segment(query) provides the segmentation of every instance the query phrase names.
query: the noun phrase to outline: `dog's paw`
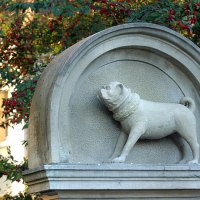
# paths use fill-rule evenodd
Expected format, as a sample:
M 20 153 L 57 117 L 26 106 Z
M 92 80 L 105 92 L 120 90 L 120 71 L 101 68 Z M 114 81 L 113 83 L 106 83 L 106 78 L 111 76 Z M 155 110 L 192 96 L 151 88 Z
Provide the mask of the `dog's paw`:
M 194 159 L 194 160 L 189 161 L 188 164 L 198 164 L 198 160 Z
M 113 162 L 111 163 L 123 163 L 125 161 L 125 157 L 117 157 L 111 161 Z

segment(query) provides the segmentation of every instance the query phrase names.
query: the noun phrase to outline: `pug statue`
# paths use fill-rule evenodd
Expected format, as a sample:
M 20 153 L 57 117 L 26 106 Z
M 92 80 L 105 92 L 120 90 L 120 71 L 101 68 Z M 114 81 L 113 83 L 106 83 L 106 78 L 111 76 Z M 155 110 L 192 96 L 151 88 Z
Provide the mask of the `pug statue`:
M 112 82 L 108 85 L 102 87 L 99 92 L 98 95 L 100 99 L 105 105 L 109 110 L 113 112 L 113 118 L 121 123 L 122 129 L 124 133 L 128 134 L 128 137 L 123 146 L 119 156 L 112 159 L 112 162 L 117 163 L 123 163 L 131 150 L 135 144 L 139 139 L 159 139 L 167 136 L 174 133 L 177 133 L 185 139 L 191 148 L 193 155 L 193 159 L 188 163 L 198 163 L 199 157 L 199 146 L 197 138 L 196 127 L 196 119 L 193 113 L 195 109 L 195 104 L 193 100 L 188 97 L 184 97 L 180 100 L 180 104 L 170 103 L 163 103 L 153 102 L 141 99 L 139 95 L 133 92 L 122 84 L 118 82 Z

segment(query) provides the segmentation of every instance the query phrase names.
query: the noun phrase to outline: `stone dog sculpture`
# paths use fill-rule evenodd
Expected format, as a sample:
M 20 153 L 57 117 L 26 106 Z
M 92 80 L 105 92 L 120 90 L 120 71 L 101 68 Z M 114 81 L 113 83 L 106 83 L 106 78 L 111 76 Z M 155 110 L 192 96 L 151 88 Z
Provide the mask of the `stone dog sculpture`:
M 128 154 L 139 138 L 144 139 L 159 139 L 167 136 L 171 134 L 176 132 L 180 134 L 187 142 L 190 146 L 192 150 L 193 154 L 193 159 L 188 163 L 198 163 L 199 157 L 199 145 L 197 140 L 196 127 L 196 120 L 193 112 L 195 108 L 195 103 L 191 98 L 187 97 L 183 97 L 180 102 L 180 104 L 170 103 L 161 103 L 148 101 L 140 99 L 140 96 L 136 93 L 132 93 L 130 89 L 126 87 L 122 84 L 118 82 L 111 82 L 110 84 L 101 88 L 98 94 L 101 101 L 107 106 L 109 110 L 113 112 L 114 119 L 120 122 L 122 127 L 122 131 L 128 134 L 128 138 L 123 147 L 121 152 L 119 156 L 113 159 L 112 158 L 112 162 L 124 162 Z

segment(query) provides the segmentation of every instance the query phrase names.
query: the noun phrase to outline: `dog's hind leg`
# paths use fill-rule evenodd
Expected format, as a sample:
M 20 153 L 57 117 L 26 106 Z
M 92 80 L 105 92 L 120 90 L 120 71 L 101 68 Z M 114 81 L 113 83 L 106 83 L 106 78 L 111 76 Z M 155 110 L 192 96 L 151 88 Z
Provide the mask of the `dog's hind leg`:
M 199 145 L 197 139 L 198 138 L 188 138 L 187 142 L 188 142 L 192 150 L 193 154 L 193 158 L 190 162 L 189 160 L 189 164 L 198 163 L 199 161 Z
M 187 156 L 188 147 L 187 143 L 183 137 L 182 137 L 177 133 L 171 135 L 172 140 L 179 150 L 180 154 L 181 154 L 181 158 L 180 159 L 177 163 L 178 164 L 182 164 L 187 163 L 188 160 L 187 159 L 186 154 Z
M 199 144 L 197 139 L 196 126 L 196 119 L 192 112 L 180 112 L 178 114 L 177 112 L 175 116 L 177 128 L 177 132 L 186 140 L 190 147 L 192 151 L 193 155 L 193 158 L 190 162 L 189 160 L 189 164 L 196 163 L 198 163 L 199 159 Z
M 112 160 L 112 162 L 118 163 L 119 162 L 124 162 L 130 151 L 135 144 L 141 136 L 142 135 L 144 134 L 146 130 L 145 128 L 145 124 L 144 122 L 140 122 L 136 124 L 135 125 L 131 130 L 128 137 L 127 141 L 124 147 L 120 156 Z
M 180 131 L 179 132 L 180 135 L 186 140 L 190 147 L 192 151 L 193 155 L 193 158 L 190 162 L 189 160 L 189 164 L 196 163 L 198 163 L 199 159 L 199 144 L 197 138 L 196 130 L 196 126 L 192 126 L 192 123 L 191 126 L 183 125 Z

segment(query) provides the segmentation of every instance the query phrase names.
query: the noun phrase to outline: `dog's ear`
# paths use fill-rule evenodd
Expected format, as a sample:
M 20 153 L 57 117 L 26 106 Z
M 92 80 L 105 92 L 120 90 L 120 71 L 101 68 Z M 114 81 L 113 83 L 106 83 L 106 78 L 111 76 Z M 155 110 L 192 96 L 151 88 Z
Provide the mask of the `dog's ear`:
M 118 86 L 120 89 L 120 94 L 123 94 L 124 90 L 124 85 L 120 83 L 119 82 Z
M 119 83 L 118 85 L 121 89 L 122 91 L 124 87 L 123 84 Z

